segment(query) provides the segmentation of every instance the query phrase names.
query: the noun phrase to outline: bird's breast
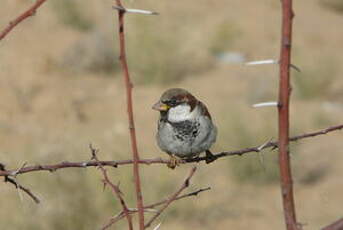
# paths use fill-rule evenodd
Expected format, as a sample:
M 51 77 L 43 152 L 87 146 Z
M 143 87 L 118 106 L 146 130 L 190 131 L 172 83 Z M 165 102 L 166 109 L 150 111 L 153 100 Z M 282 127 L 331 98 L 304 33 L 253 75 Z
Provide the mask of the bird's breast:
M 197 137 L 199 130 L 200 123 L 198 121 L 194 121 L 187 120 L 175 123 L 169 122 L 173 129 L 175 133 L 175 136 L 178 140 L 183 141 L 187 141 L 191 142 Z

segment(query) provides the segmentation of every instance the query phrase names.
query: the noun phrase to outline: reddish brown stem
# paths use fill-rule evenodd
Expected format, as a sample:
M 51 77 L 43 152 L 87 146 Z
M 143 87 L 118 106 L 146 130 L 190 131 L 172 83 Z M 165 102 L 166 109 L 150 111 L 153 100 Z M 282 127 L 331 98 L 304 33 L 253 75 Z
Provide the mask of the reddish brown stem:
M 196 196 L 200 193 L 211 189 L 210 187 L 206 187 L 208 188 L 199 189 L 193 192 L 188 193 L 177 197 L 174 199 L 175 201 L 188 197 L 192 196 Z M 164 204 L 169 201 L 169 199 L 165 199 L 163 200 L 158 202 L 145 206 L 145 208 L 153 208 L 157 206 L 159 206 L 163 204 Z
M 32 192 L 31 191 L 31 190 L 21 185 L 15 180 L 11 178 L 7 177 L 5 177 L 5 182 L 8 182 L 14 185 L 16 188 L 21 190 L 25 192 L 28 196 L 32 198 L 35 203 L 38 204 L 40 203 L 40 199 Z
M 55 164 L 43 165 L 38 165 L 23 167 L 18 170 L 0 170 L 0 176 L 11 176 L 21 174 L 29 173 L 39 171 L 46 171 L 53 172 L 60 169 L 71 168 L 83 168 L 99 166 L 97 162 L 91 161 L 84 161 L 82 162 L 63 162 Z M 249 153 L 253 153 L 269 148 L 278 148 L 278 142 L 270 142 L 262 146 L 264 148 L 260 148 L 260 146 L 250 147 L 232 151 L 226 151 L 214 154 L 216 159 L 231 156 L 241 155 Z M 309 138 L 327 134 L 331 132 L 343 129 L 343 125 L 338 125 L 336 126 L 328 127 L 328 128 L 313 132 L 303 134 L 291 137 L 289 140 L 293 142 Z M 133 164 L 133 160 L 121 160 L 117 161 L 98 161 L 103 166 L 117 167 L 121 165 L 128 165 Z M 159 158 L 155 158 L 151 159 L 140 159 L 138 163 L 147 165 L 154 164 L 168 164 L 170 160 Z M 208 158 L 204 157 L 197 157 L 186 161 L 185 163 L 205 161 Z
M 5 176 L 4 179 L 5 182 L 8 182 L 12 184 L 18 189 L 22 190 L 23 191 L 29 196 L 38 204 L 40 203 L 40 201 L 38 197 L 31 192 L 31 190 L 19 184 L 15 177 L 17 175 L 15 172 L 17 172 L 16 171 L 11 174 L 14 176 L 14 178 L 10 178 L 9 176 Z M 5 171 L 5 165 L 1 163 L 0 164 L 0 170 Z M 26 163 L 22 166 L 24 167 Z M 22 167 L 19 169 L 20 170 Z
M 188 193 L 177 197 L 174 201 L 193 196 L 197 196 L 200 193 L 211 189 L 210 187 L 206 187 L 208 188 L 199 189 L 193 192 Z M 122 210 L 119 214 L 111 218 L 110 222 L 109 223 L 105 225 L 103 229 L 106 229 L 112 225 L 116 222 L 124 218 L 124 214 Z M 150 209 L 161 205 L 164 204 L 169 201 L 169 198 L 167 198 L 163 200 L 146 206 L 145 205 L 144 209 Z M 137 210 L 135 210 L 129 209 L 130 213 L 133 214 L 137 212 Z
M 148 222 L 145 226 L 145 228 L 147 228 L 151 226 L 151 225 L 170 204 L 177 199 L 177 198 L 182 191 L 189 186 L 190 180 L 194 174 L 196 170 L 196 167 L 193 167 L 190 172 L 186 179 L 184 181 L 180 188 L 173 194 L 170 196 L 164 204 L 158 211 Z
M 90 145 L 91 152 L 92 156 L 92 160 L 95 160 L 95 164 L 96 162 L 99 169 L 100 169 L 103 175 L 103 181 L 104 185 L 109 185 L 111 188 L 113 192 L 117 197 L 120 202 L 124 214 L 127 219 L 129 230 L 133 230 L 132 218 L 130 214 L 125 201 L 124 200 L 122 193 L 117 185 L 114 185 L 110 180 L 108 176 L 107 171 L 100 163 L 96 155 L 98 151 L 99 150 L 95 149 Z
M 119 33 L 120 49 L 120 60 L 122 68 L 124 75 L 125 84 L 126 88 L 127 106 L 128 117 L 129 121 L 129 128 L 130 132 L 131 142 L 133 157 L 133 170 L 135 185 L 138 212 L 139 214 L 139 224 L 140 230 L 144 230 L 144 210 L 143 199 L 141 189 L 140 177 L 139 172 L 139 155 L 137 145 L 135 129 L 133 110 L 132 93 L 133 84 L 131 82 L 126 58 L 125 43 L 124 22 L 125 10 L 118 10 Z M 120 0 L 116 0 L 117 7 L 123 7 Z
M 36 12 L 36 10 L 47 0 L 37 0 L 34 5 L 33 5 L 27 10 L 21 14 L 16 18 L 14 20 L 10 21 L 7 27 L 0 32 L 0 40 L 7 36 L 8 33 L 15 27 L 24 20 L 31 16 L 33 16 Z
M 321 229 L 324 230 L 342 230 L 343 228 L 343 218 L 340 219 L 329 225 Z
M 293 193 L 293 189 L 290 158 L 289 155 L 289 106 L 291 89 L 290 84 L 290 75 L 291 53 L 292 25 L 293 14 L 292 7 L 292 0 L 282 0 L 282 32 L 280 62 L 280 71 L 279 94 L 279 104 L 278 108 L 279 116 L 279 158 L 280 178 L 284 215 L 287 230 L 297 230 L 298 228 L 296 217 L 295 207 Z

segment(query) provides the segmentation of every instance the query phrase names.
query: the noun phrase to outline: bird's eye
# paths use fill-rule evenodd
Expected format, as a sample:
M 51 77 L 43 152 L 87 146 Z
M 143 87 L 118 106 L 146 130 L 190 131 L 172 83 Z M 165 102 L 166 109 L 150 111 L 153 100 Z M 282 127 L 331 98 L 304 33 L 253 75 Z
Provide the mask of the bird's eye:
M 178 101 L 174 99 L 172 99 L 162 102 L 168 105 L 168 106 L 173 107 L 177 105 L 178 105 Z

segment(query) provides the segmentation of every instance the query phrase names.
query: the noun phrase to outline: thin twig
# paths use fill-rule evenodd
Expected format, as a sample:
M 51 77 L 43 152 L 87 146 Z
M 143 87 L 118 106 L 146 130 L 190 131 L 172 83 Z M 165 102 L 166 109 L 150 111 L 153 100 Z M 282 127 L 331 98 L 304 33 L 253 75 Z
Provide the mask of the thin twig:
M 197 196 L 199 193 L 210 190 L 212 188 L 208 187 L 206 188 L 198 189 L 198 190 L 179 196 L 174 200 L 176 201 L 185 198 L 193 196 Z M 110 222 L 105 226 L 109 226 L 107 228 L 112 225 L 116 222 L 124 218 L 124 214 L 122 210 L 120 213 L 110 219 Z M 145 212 L 148 210 L 156 207 L 166 203 L 168 200 L 168 198 L 167 198 L 163 200 L 146 206 L 144 208 Z M 129 209 L 130 213 L 131 214 L 135 213 L 139 210 L 135 209 Z M 106 228 L 102 228 L 105 229 L 107 229 Z
M 329 225 L 321 229 L 324 230 L 342 230 L 343 228 L 343 218 L 340 219 Z
M 23 191 L 34 200 L 35 203 L 38 204 L 40 203 L 40 199 L 30 191 L 31 190 L 21 185 L 16 181 L 8 177 L 5 180 L 5 182 L 9 182 L 15 186 L 17 188 Z
M 124 217 L 124 213 L 122 210 L 120 213 L 115 216 L 111 218 L 110 219 L 101 229 L 101 230 L 105 230 L 109 228 L 118 221 Z
M 139 170 L 139 156 L 136 137 L 134 118 L 133 111 L 132 91 L 133 85 L 130 78 L 128 66 L 126 58 L 125 34 L 124 31 L 124 22 L 125 10 L 118 10 L 119 33 L 120 53 L 120 61 L 124 75 L 124 79 L 126 88 L 127 106 L 128 120 L 131 140 L 131 144 L 133 157 L 133 170 L 135 185 L 137 204 L 139 215 L 139 229 L 144 230 L 144 217 L 143 198 L 141 190 L 141 186 Z M 122 6 L 121 0 L 116 0 L 116 6 L 124 9 L 123 4 Z
M 121 212 L 114 216 L 110 218 L 110 219 L 101 229 L 101 230 L 105 230 L 112 226 L 113 225 L 117 222 L 125 217 L 125 215 L 123 211 L 121 211 Z M 129 208 L 128 210 L 130 214 L 131 215 L 138 212 L 138 209 L 136 208 Z M 158 211 L 154 209 L 146 209 L 145 207 L 144 212 L 150 212 L 155 213 Z
M 21 185 L 17 182 L 17 180 L 10 178 L 10 175 L 6 176 L 4 178 L 5 183 L 6 182 L 8 182 L 12 184 L 18 189 L 19 189 L 23 191 L 34 200 L 34 202 L 38 204 L 40 203 L 40 199 L 30 191 L 31 190 Z M 5 170 L 5 165 L 4 165 L 0 163 L 0 170 L 6 171 Z M 13 173 L 12 174 L 13 176 Z
M 170 204 L 177 199 L 177 198 L 182 191 L 189 186 L 190 180 L 194 174 L 196 170 L 196 167 L 193 167 L 190 172 L 186 179 L 184 181 L 180 188 L 173 194 L 170 196 L 164 204 L 158 211 L 148 222 L 145 226 L 145 228 L 147 228 L 151 226 L 151 225 Z
M 282 0 L 282 29 L 281 40 L 280 63 L 279 97 L 278 109 L 279 139 L 279 157 L 280 181 L 283 204 L 283 209 L 285 220 L 287 230 L 296 230 L 301 229 L 297 223 L 293 191 L 293 187 L 290 158 L 289 153 L 289 109 L 291 89 L 290 82 L 291 51 L 292 37 L 292 23 L 293 19 L 292 0 Z
M 60 169 L 71 168 L 78 168 L 97 167 L 98 163 L 93 161 L 71 162 L 64 162 L 66 161 L 60 163 L 43 165 L 37 165 L 24 167 L 17 172 L 17 174 L 22 174 L 34 172 L 39 171 L 46 171 L 53 172 Z M 278 141 L 271 141 L 264 144 L 262 149 L 261 145 L 230 151 L 225 151 L 217 153 L 214 153 L 214 157 L 217 159 L 225 157 L 240 155 L 239 156 L 249 153 L 256 153 L 260 151 L 268 148 L 272 148 L 274 149 L 278 148 Z M 294 136 L 289 139 L 290 142 L 295 142 L 300 140 L 327 134 L 339 130 L 343 130 L 343 125 L 339 125 L 333 126 L 317 131 Z M 120 160 L 116 161 L 98 161 L 102 166 L 115 167 L 133 164 L 133 160 Z M 168 164 L 170 160 L 164 159 L 160 158 L 144 159 L 140 159 L 139 164 L 151 165 L 152 164 Z M 188 159 L 180 163 L 186 163 L 206 161 L 207 157 L 198 157 L 194 158 Z M 4 177 L 13 175 L 13 171 L 14 172 L 18 170 L 0 170 L 0 176 L 4 176 Z
M 89 145 L 90 148 L 92 156 L 91 160 L 95 160 L 99 169 L 100 169 L 103 175 L 103 181 L 104 185 L 108 185 L 111 187 L 112 191 L 117 197 L 120 202 L 124 214 L 127 219 L 129 230 L 133 230 L 132 218 L 130 214 L 126 204 L 124 200 L 123 195 L 118 186 L 114 185 L 110 180 L 107 173 L 107 170 L 102 166 L 97 157 L 98 150 L 92 147 L 92 145 Z
M 12 184 L 17 188 L 23 191 L 34 200 L 34 202 L 38 204 L 40 203 L 40 199 L 35 195 L 31 191 L 31 190 L 25 187 L 18 183 L 19 182 L 12 179 L 9 177 L 8 176 L 6 180 L 5 178 L 5 182 L 10 182 Z
M 199 189 L 193 192 L 188 193 L 177 197 L 176 199 L 175 197 L 175 201 L 185 198 L 193 196 L 197 196 L 199 193 L 210 190 L 212 188 L 209 187 L 205 188 Z M 167 198 L 163 200 L 149 205 L 145 206 L 145 208 L 153 208 L 157 206 L 159 206 L 167 202 L 168 200 Z
M 290 68 L 292 68 L 298 72 L 301 73 L 301 69 L 297 66 L 293 64 L 290 64 Z
M 30 8 L 21 14 L 16 18 L 13 20 L 9 22 L 8 26 L 3 29 L 0 33 L 0 41 L 16 26 L 24 20 L 30 17 L 31 16 L 35 15 L 36 11 L 46 0 L 37 0 Z
M 27 165 L 27 162 L 25 162 L 21 165 L 20 169 L 19 167 L 16 171 L 15 170 L 11 176 L 14 178 L 12 179 L 15 184 L 19 185 L 19 183 L 17 177 L 17 173 L 19 170 Z M 23 197 L 22 196 L 21 191 L 18 186 L 16 186 L 18 194 L 19 197 L 21 201 L 23 201 Z

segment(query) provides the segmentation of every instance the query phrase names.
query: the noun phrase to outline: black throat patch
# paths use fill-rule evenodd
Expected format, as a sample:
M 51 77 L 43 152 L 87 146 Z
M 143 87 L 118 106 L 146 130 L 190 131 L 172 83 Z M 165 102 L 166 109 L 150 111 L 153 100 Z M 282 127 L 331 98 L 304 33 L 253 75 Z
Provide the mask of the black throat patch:
M 185 120 L 186 121 L 177 122 L 173 122 L 167 121 L 174 129 L 174 130 L 176 134 L 176 138 L 182 141 L 186 141 L 186 140 L 190 141 L 194 140 L 197 136 L 199 131 L 199 126 L 200 126 L 199 122 L 195 121 Z

